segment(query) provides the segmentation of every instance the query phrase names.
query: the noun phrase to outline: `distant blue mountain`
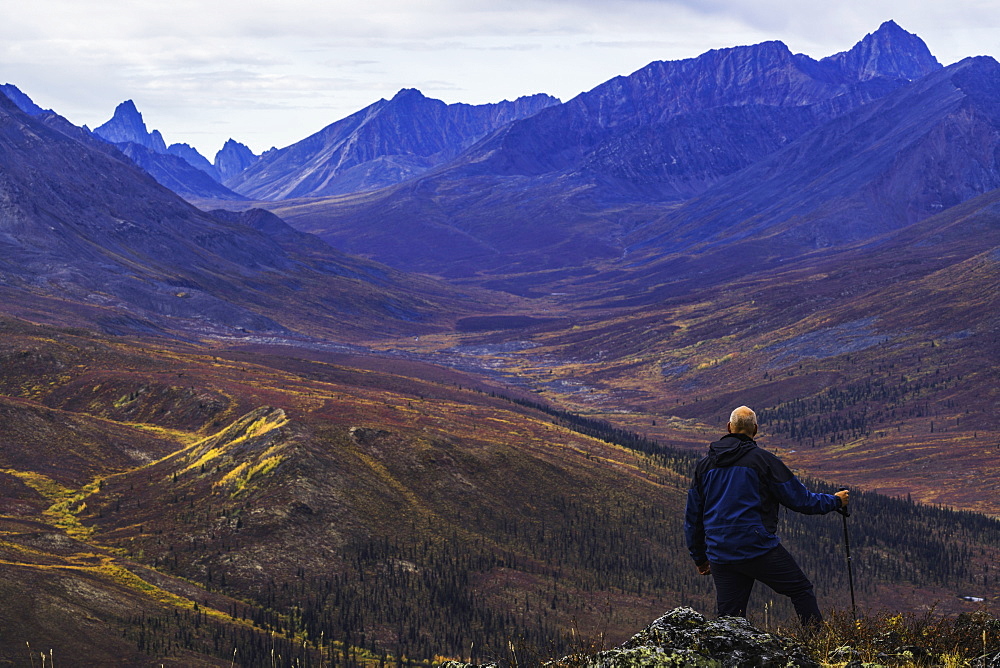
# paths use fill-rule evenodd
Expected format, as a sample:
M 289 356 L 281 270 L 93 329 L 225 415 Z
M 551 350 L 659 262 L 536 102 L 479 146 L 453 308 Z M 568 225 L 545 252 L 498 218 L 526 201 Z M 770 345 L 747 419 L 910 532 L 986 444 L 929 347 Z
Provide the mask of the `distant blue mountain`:
M 157 182 L 184 197 L 191 199 L 240 200 L 246 199 L 225 188 L 208 171 L 193 166 L 189 161 L 178 155 L 169 153 L 158 153 L 145 146 L 132 142 L 121 142 L 114 145 L 136 164 L 150 174 Z
M 463 295 L 446 286 L 339 253 L 318 240 L 294 230 L 270 213 L 259 211 L 213 215 L 197 209 L 160 184 L 112 145 L 52 114 L 29 116 L 4 95 L 0 95 L 0 198 L 3 202 L 0 283 L 4 312 L 52 322 L 86 322 L 111 332 L 197 331 L 201 334 L 250 331 L 288 334 L 286 323 L 304 323 L 303 313 L 309 312 L 307 325 L 371 335 L 373 330 L 410 332 L 425 329 L 437 313 L 453 312 Z M 138 158 L 153 151 L 132 141 L 119 144 Z M 450 306 L 432 306 L 439 297 Z M 180 157 L 159 155 L 180 163 Z
M 256 162 L 258 158 L 247 146 L 230 138 L 217 153 L 214 160 L 214 166 L 218 172 L 221 182 L 229 179 L 238 174 Z
M 652 63 L 628 76 L 618 76 L 569 101 L 509 123 L 432 172 L 363 197 L 316 202 L 286 216 L 338 247 L 408 269 L 452 276 L 475 276 L 486 272 L 513 273 L 574 267 L 596 260 L 612 261 L 654 239 L 668 240 L 670 213 L 682 203 L 702 196 L 731 202 L 728 214 L 733 221 L 741 217 L 743 191 L 753 184 L 735 179 L 776 154 L 789 155 L 798 141 L 850 114 L 880 109 L 876 102 L 943 70 L 921 39 L 889 21 L 847 51 L 819 60 L 791 52 L 781 41 L 714 50 L 692 59 Z M 920 107 L 892 109 L 903 124 L 914 122 L 923 112 Z M 761 193 L 761 203 L 769 197 L 794 199 L 793 192 Z M 907 191 L 892 192 L 900 206 L 907 207 Z M 973 158 L 964 148 L 955 147 L 956 161 Z M 691 225 L 714 225 L 709 218 Z
M 195 149 L 187 144 L 180 143 L 167 146 L 159 130 L 148 130 L 142 116 L 131 99 L 118 105 L 110 120 L 94 129 L 95 135 L 115 145 L 162 184 L 184 197 L 229 200 L 244 199 L 239 195 L 222 186 L 219 170 Z
M 710 51 L 694 59 L 654 62 L 626 77 L 621 75 L 567 102 L 515 123 L 463 156 L 469 173 L 524 174 L 529 175 L 581 169 L 612 177 L 636 174 L 640 181 L 662 183 L 664 198 L 682 198 L 745 166 L 791 140 L 809 128 L 882 96 L 911 80 L 942 68 L 921 40 L 888 21 L 848 51 L 819 61 L 793 53 L 780 41 Z M 722 146 L 711 141 L 711 135 L 699 127 L 718 122 L 728 124 Z M 720 162 L 715 173 L 703 173 L 706 152 L 731 155 L 733 159 Z M 685 186 L 687 160 L 692 162 L 694 184 Z M 710 141 L 685 141 L 689 125 L 692 131 Z M 660 178 L 653 178 L 648 169 L 655 164 Z M 650 130 L 660 137 L 650 146 Z M 762 152 L 746 151 L 755 144 Z M 601 158 L 612 150 L 613 160 Z
M 271 200 L 338 194 L 371 190 L 407 180 L 453 158 L 476 141 L 508 123 L 534 114 L 560 101 L 544 94 L 484 105 L 450 104 L 426 97 L 416 89 L 403 89 L 390 100 L 381 100 L 287 148 L 269 152 L 247 169 L 226 181 L 227 186 L 251 198 Z
M 742 240 L 766 238 L 777 254 L 825 248 L 866 240 L 906 226 L 1000 186 L 1000 63 L 989 57 L 969 58 L 916 80 L 878 100 L 813 129 L 785 147 L 645 226 L 635 238 L 643 239 L 638 245 L 659 251 L 731 245 Z
M 176 156 L 181 158 L 192 166 L 204 172 L 217 182 L 221 181 L 218 169 L 195 149 L 186 143 L 176 143 L 168 146 L 166 150 L 167 154 Z
M 132 100 L 126 100 L 117 106 L 111 119 L 93 130 L 94 134 L 113 144 L 132 143 L 142 146 L 156 153 L 166 153 L 167 148 L 162 136 L 158 130 L 148 131 L 142 116 Z
M 39 116 L 47 113 L 51 113 L 51 110 L 44 110 L 36 104 L 25 94 L 13 84 L 7 83 L 0 86 L 0 90 L 23 111 L 28 114 L 34 116 Z

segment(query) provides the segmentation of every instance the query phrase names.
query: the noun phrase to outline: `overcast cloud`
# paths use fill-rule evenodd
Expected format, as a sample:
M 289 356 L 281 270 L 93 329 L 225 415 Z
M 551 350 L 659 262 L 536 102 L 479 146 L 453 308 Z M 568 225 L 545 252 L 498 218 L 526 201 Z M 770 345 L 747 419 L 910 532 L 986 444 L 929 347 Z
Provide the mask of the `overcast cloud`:
M 52 108 L 76 123 L 94 127 L 109 119 L 119 101 L 134 99 L 149 128 L 160 129 L 168 143 L 189 142 L 210 159 L 229 136 L 248 144 L 255 152 L 288 145 L 406 86 L 447 102 L 487 103 L 543 91 L 566 100 L 616 75 L 630 73 L 653 61 L 694 57 L 706 50 L 778 39 L 794 50 L 818 58 L 845 50 L 889 18 L 922 37 L 944 65 L 968 56 L 1000 54 L 999 10 L 984 0 L 955 0 L 945 3 L 881 0 L 525 0 L 366 0 L 202 1 L 38 0 L 15 3 L 5 0 L 0 20 L 0 82 L 14 83 L 43 107 Z

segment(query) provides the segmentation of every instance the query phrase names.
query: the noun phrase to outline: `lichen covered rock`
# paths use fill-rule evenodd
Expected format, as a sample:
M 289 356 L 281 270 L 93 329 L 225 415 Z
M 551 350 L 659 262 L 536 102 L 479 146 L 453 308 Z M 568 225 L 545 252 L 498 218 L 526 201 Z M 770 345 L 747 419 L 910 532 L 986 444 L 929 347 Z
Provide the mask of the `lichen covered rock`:
M 564 666 L 578 666 L 582 668 L 681 667 L 688 668 L 761 668 L 779 667 L 818 668 L 819 664 L 809 657 L 805 649 L 784 638 L 760 631 L 743 618 L 725 617 L 710 621 L 691 608 L 679 607 L 667 613 L 617 648 L 601 652 L 593 656 L 573 656 L 549 663 L 551 667 Z

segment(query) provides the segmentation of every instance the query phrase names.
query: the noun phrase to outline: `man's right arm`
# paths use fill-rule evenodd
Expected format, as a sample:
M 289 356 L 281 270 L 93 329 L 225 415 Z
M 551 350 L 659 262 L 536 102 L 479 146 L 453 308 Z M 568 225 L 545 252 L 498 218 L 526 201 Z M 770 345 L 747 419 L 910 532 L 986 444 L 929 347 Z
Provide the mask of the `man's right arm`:
M 787 467 L 782 461 L 768 452 L 765 456 L 768 463 L 770 483 L 773 491 L 781 504 L 795 511 L 805 514 L 823 514 L 831 512 L 841 507 L 843 501 L 840 497 L 830 494 L 810 492 Z

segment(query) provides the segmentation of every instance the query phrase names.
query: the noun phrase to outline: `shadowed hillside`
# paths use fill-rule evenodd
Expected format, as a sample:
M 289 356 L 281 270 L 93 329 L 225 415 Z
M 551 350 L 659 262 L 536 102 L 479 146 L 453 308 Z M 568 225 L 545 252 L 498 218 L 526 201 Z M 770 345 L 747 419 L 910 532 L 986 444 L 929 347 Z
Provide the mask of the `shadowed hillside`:
M 479 308 L 471 296 L 444 285 L 337 252 L 313 237 L 297 232 L 272 215 L 261 211 L 213 216 L 192 207 L 131 164 L 113 148 L 93 139 L 54 115 L 43 122 L 26 115 L 4 96 L 0 96 L 0 191 L 4 254 L 0 262 L 0 289 L 8 311 L 48 322 L 93 325 L 108 331 L 156 334 L 184 332 L 199 335 L 334 335 L 361 338 L 398 333 L 418 333 L 439 328 L 451 314 Z M 478 303 L 491 301 L 478 294 Z

